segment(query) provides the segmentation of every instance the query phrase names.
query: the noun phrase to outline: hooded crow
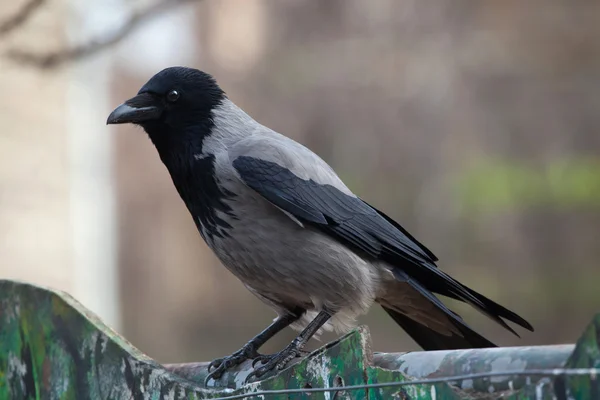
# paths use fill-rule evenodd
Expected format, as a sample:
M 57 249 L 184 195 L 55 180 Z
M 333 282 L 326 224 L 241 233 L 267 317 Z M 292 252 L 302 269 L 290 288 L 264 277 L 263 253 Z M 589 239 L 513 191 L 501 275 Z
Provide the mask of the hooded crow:
M 375 301 L 425 350 L 459 349 L 493 347 L 492 343 L 471 329 L 460 316 L 448 308 L 436 295 L 441 295 L 468 303 L 516 335 L 506 320 L 532 331 L 532 326 L 520 316 L 462 284 L 438 268 L 436 256 L 392 219 L 354 194 L 340 179 L 328 164 L 306 147 L 260 124 L 233 103 L 210 75 L 199 70 L 182 67 L 172 67 L 163 70 L 150 79 L 135 96 L 116 108 L 108 117 L 107 124 L 133 123 L 145 130 L 170 174 L 177 191 L 191 214 L 201 236 L 227 269 L 237 277 L 256 296 L 275 310 L 278 316 L 267 328 L 230 356 L 212 361 L 208 380 L 219 378 L 225 370 L 248 359 L 262 362 L 250 375 L 258 378 L 273 369 L 281 369 L 293 358 L 301 355 L 306 342 L 322 329 L 332 329 L 339 333 L 350 328 L 356 317 L 366 312 Z M 272 355 L 259 355 L 258 350 L 266 341 L 289 325 L 301 332 L 284 350 Z

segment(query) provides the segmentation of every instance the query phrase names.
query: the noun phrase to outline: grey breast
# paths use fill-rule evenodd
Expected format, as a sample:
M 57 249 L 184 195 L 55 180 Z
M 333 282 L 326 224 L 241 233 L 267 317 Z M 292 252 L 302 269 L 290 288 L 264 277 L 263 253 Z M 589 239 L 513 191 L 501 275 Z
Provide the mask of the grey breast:
M 326 163 L 315 154 L 303 146 L 283 136 L 267 130 L 243 139 L 216 155 L 216 170 L 222 187 L 236 195 L 227 201 L 234 211 L 235 218 L 227 215 L 221 216 L 233 227 L 227 237 L 217 238 L 209 244 L 226 267 L 254 291 L 276 302 L 291 303 L 307 308 L 326 306 L 340 309 L 359 305 L 362 309 L 374 296 L 377 271 L 365 260 L 337 241 L 306 226 L 270 203 L 244 184 L 238 177 L 231 164 L 235 158 L 242 155 L 256 157 L 278 163 L 303 179 L 331 185 L 348 194 L 354 196 Z

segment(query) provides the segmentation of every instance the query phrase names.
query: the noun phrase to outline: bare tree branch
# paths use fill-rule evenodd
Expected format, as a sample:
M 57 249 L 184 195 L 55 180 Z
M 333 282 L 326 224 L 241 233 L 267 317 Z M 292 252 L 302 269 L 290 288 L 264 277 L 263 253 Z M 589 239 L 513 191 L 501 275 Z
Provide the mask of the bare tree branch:
M 17 12 L 16 14 L 10 17 L 4 21 L 0 23 L 0 37 L 8 34 L 22 25 L 33 15 L 34 11 L 38 9 L 46 0 L 30 0 L 22 6 Z
M 18 49 L 9 50 L 6 55 L 12 60 L 44 69 L 54 68 L 67 62 L 76 61 L 101 51 L 120 42 L 146 21 L 163 12 L 172 8 L 186 4 L 201 1 L 199 0 L 162 0 L 146 8 L 134 12 L 124 24 L 113 32 L 101 38 L 95 39 L 85 43 L 47 53 L 35 53 Z

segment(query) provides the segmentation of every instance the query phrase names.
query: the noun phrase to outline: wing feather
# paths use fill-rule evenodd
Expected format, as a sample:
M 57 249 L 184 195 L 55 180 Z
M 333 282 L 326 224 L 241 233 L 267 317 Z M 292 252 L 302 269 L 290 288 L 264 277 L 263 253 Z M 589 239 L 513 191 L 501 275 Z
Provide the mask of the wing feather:
M 395 221 L 351 193 L 345 186 L 341 188 L 337 176 L 331 179 L 331 184 L 323 181 L 324 171 L 315 172 L 322 182 L 317 182 L 311 178 L 303 179 L 286 166 L 286 159 L 279 163 L 274 160 L 267 160 L 242 154 L 238 152 L 232 160 L 232 164 L 243 182 L 277 207 L 291 214 L 303 223 L 307 223 L 353 248 L 363 252 L 369 256 L 386 262 L 398 268 L 429 291 L 458 299 L 472 305 L 507 329 L 516 334 L 502 318 L 512 321 L 532 331 L 531 325 L 514 313 L 463 285 L 446 274 L 435 266 L 437 259 L 433 253 L 415 239 Z M 285 149 L 279 148 L 274 153 L 285 156 Z M 306 174 L 307 167 L 301 171 Z

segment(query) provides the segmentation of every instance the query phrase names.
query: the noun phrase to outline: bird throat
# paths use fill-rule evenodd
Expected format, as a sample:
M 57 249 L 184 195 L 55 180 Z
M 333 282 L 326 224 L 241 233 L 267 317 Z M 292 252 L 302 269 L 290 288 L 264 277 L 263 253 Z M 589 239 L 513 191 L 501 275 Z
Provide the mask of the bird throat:
M 221 238 L 229 236 L 228 232 L 232 227 L 224 218 L 228 217 L 235 218 L 232 209 L 224 200 L 235 197 L 234 194 L 221 186 L 215 172 L 215 157 L 211 154 L 202 154 L 202 137 L 189 138 L 182 134 L 168 138 L 153 138 L 153 135 L 149 135 L 158 150 L 160 157 L 170 174 L 173 182 L 179 194 L 189 210 L 200 233 L 205 241 L 212 241 L 216 237 Z

